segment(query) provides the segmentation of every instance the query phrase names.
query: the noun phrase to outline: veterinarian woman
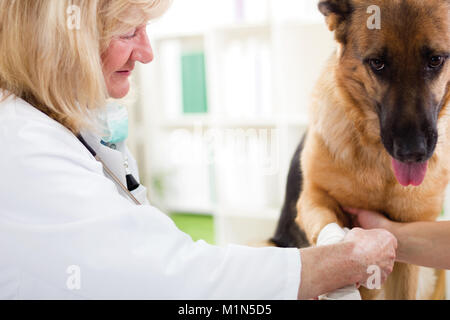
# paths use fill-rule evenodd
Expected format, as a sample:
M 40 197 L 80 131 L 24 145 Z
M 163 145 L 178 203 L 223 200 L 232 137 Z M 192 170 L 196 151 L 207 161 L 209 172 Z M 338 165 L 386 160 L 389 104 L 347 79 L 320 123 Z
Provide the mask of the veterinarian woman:
M 379 265 L 384 279 L 391 270 L 395 256 L 396 239 L 384 230 L 365 231 L 358 229 L 352 230 L 341 244 L 303 250 L 274 248 L 252 248 L 241 246 L 214 247 L 202 241 L 196 242 L 179 230 L 169 218 L 148 203 L 144 187 L 140 185 L 135 161 L 124 144 L 124 118 L 121 113 L 105 107 L 105 98 L 122 98 L 130 91 L 128 79 L 136 63 L 151 63 L 153 56 L 146 32 L 146 22 L 160 15 L 169 5 L 168 0 L 9 0 L 0 2 L 0 86 L 1 90 L 0 117 L 1 174 L 0 187 L 0 299 L 287 299 L 310 298 L 347 285 L 365 281 L 367 266 L 374 264 Z M 108 137 L 102 135 L 101 125 L 109 131 Z
M 398 241 L 397 260 L 401 262 L 439 269 L 450 269 L 450 221 L 430 222 L 421 222 L 405 223 L 393 222 L 380 213 L 349 208 L 345 210 L 354 215 L 356 224 L 366 229 L 386 229 L 395 235 Z

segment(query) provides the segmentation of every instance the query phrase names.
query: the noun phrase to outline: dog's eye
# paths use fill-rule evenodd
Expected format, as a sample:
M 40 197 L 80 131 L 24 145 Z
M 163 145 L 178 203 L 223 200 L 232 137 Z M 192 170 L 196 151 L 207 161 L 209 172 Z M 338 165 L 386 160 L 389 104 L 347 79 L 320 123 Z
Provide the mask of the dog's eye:
M 442 66 L 445 60 L 444 57 L 440 56 L 434 56 L 430 58 L 429 65 L 430 68 L 434 69 L 438 68 Z
M 370 65 L 373 70 L 379 72 L 385 69 L 386 65 L 382 60 L 378 59 L 371 59 L 369 62 Z

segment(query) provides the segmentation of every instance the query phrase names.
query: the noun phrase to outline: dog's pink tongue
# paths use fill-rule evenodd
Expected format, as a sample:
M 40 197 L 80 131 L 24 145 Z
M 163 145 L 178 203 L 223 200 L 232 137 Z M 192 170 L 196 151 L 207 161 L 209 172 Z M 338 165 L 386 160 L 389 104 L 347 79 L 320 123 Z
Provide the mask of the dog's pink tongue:
M 399 183 L 404 186 L 408 186 L 410 185 L 417 186 L 421 185 L 424 180 L 427 170 L 428 165 L 428 161 L 423 163 L 403 163 L 397 160 L 392 159 L 392 163 L 395 175 Z

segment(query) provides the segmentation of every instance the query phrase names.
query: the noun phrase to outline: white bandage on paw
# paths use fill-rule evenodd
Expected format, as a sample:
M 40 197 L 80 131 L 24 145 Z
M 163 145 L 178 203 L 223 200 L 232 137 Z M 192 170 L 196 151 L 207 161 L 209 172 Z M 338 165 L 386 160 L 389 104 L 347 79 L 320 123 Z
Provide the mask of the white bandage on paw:
M 346 234 L 345 230 L 340 227 L 339 225 L 335 223 L 331 223 L 324 227 L 321 231 L 319 235 L 317 240 L 317 244 L 318 246 L 329 245 L 335 244 L 341 242 L 344 238 Z
M 344 239 L 348 229 L 342 229 L 339 225 L 335 223 L 331 223 L 324 227 L 320 233 L 317 240 L 317 246 L 320 246 L 336 244 L 340 242 Z M 320 296 L 320 300 L 361 300 L 361 296 L 358 289 L 357 290 L 356 285 L 352 285 L 344 288 L 339 289 L 333 292 Z
M 334 291 L 330 293 L 328 293 L 319 297 L 320 300 L 362 300 L 359 290 L 357 289 L 355 285 L 351 285 Z

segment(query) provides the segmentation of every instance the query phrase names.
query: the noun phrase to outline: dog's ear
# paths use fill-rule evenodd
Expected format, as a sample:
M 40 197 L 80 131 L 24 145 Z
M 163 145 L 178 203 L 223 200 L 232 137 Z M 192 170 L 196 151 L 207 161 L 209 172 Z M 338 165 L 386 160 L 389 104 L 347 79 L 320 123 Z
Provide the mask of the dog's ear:
M 348 20 L 353 11 L 353 7 L 350 0 L 320 0 L 318 6 L 320 11 L 326 18 L 326 22 L 330 31 L 335 31 L 337 41 L 345 43 L 345 39 L 346 27 Z

